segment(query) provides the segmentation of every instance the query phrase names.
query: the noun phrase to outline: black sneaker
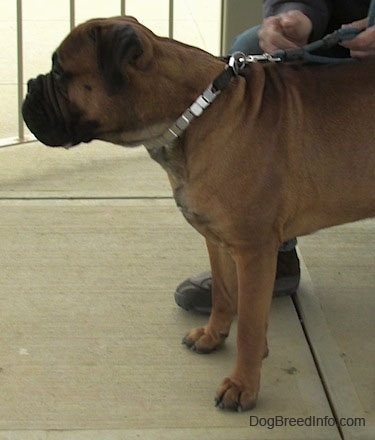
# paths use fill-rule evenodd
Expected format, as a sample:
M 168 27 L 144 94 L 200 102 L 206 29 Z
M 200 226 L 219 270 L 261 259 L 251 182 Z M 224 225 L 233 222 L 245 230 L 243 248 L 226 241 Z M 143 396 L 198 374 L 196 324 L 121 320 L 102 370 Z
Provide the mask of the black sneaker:
M 191 310 L 199 313 L 210 314 L 212 304 L 211 299 L 211 292 L 212 278 L 210 272 L 205 272 L 193 277 L 189 278 L 182 282 L 177 288 L 175 292 L 175 301 L 180 307 L 186 310 Z M 273 294 L 273 297 L 278 297 L 290 295 L 296 292 L 298 288 L 300 280 L 300 265 L 295 247 L 293 250 L 278 253 L 277 270 Z

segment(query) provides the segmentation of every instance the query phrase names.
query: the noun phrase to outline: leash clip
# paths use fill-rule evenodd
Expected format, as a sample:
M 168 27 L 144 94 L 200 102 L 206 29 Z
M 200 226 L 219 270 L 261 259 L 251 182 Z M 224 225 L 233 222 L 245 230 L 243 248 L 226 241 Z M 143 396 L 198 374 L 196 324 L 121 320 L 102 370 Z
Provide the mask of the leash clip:
M 237 76 L 242 69 L 246 66 L 246 56 L 244 53 L 237 51 L 239 52 L 235 52 L 229 57 L 228 64 L 228 65 L 232 70 L 236 76 Z
M 242 69 L 244 69 L 247 64 L 254 63 L 262 62 L 269 63 L 281 62 L 282 58 L 268 53 L 264 53 L 260 55 L 246 55 L 242 52 L 237 51 L 239 52 L 235 52 L 230 56 L 227 65 L 232 69 L 233 73 L 237 76 Z
M 268 63 L 280 62 L 283 60 L 279 57 L 276 57 L 271 54 L 264 52 L 266 53 L 264 53 L 260 55 L 248 55 L 245 59 L 246 63 L 269 62 Z

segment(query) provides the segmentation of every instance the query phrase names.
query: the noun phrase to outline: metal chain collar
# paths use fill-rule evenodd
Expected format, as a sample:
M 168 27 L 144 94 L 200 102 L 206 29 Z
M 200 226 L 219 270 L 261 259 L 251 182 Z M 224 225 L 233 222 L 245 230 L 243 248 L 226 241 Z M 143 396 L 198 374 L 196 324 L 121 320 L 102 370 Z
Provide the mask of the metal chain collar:
M 239 75 L 240 71 L 244 69 L 247 64 L 261 62 L 278 62 L 282 59 L 266 53 L 260 55 L 246 55 L 241 52 L 236 52 L 229 57 L 224 70 L 207 88 L 182 115 L 178 118 L 174 124 L 170 127 L 160 136 L 144 144 L 147 149 L 164 147 L 168 147 L 181 137 L 184 132 L 195 118 L 199 117 L 214 101 L 221 92 L 233 79 Z

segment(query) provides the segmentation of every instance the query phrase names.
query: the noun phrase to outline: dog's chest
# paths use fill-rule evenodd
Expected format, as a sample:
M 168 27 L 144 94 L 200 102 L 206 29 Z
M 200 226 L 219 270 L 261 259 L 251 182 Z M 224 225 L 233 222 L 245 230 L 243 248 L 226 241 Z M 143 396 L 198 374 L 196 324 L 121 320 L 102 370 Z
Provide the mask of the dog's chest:
M 214 218 L 202 192 L 202 187 L 198 188 L 189 181 L 186 167 L 185 158 L 181 148 L 176 144 L 174 148 L 168 150 L 164 147 L 155 149 L 148 150 L 150 156 L 162 166 L 167 173 L 172 188 L 175 201 L 177 206 L 187 221 L 199 232 L 207 238 L 218 243 L 222 242 L 214 225 Z
M 194 227 L 206 225 L 210 222 L 207 214 L 196 206 L 195 205 L 194 201 L 190 200 L 190 197 L 187 196 L 185 185 L 182 185 L 173 189 L 174 198 L 177 206 L 187 221 L 193 225 Z
M 201 226 L 208 223 L 208 217 L 204 214 L 205 209 L 198 208 L 194 195 L 191 197 L 187 180 L 187 174 L 185 164 L 185 158 L 179 144 L 175 144 L 173 148 L 168 149 L 164 147 L 149 149 L 148 151 L 151 157 L 156 161 L 164 168 L 168 175 L 173 192 L 175 201 L 177 206 L 188 222 L 192 224 L 195 227 Z
M 220 246 L 224 244 L 224 240 L 220 233 L 212 214 L 207 204 L 198 202 L 193 195 L 189 193 L 183 185 L 174 189 L 173 191 L 176 204 L 186 220 L 201 234 L 206 238 Z

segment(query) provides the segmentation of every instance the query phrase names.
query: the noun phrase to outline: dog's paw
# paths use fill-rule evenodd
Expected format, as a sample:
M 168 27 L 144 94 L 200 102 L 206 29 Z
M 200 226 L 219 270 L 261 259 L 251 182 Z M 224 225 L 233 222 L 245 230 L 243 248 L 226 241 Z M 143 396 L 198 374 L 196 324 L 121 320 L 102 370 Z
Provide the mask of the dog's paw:
M 219 348 L 224 342 L 227 335 L 217 334 L 219 335 L 215 336 L 211 333 L 204 327 L 196 328 L 192 330 L 183 338 L 182 343 L 192 350 L 200 354 L 206 354 L 211 352 Z
M 257 386 L 255 391 L 249 387 L 244 385 L 240 382 L 229 377 L 227 377 L 222 382 L 216 394 L 215 401 L 215 406 L 221 409 L 227 409 L 240 412 L 253 409 L 256 404 L 259 386 Z

